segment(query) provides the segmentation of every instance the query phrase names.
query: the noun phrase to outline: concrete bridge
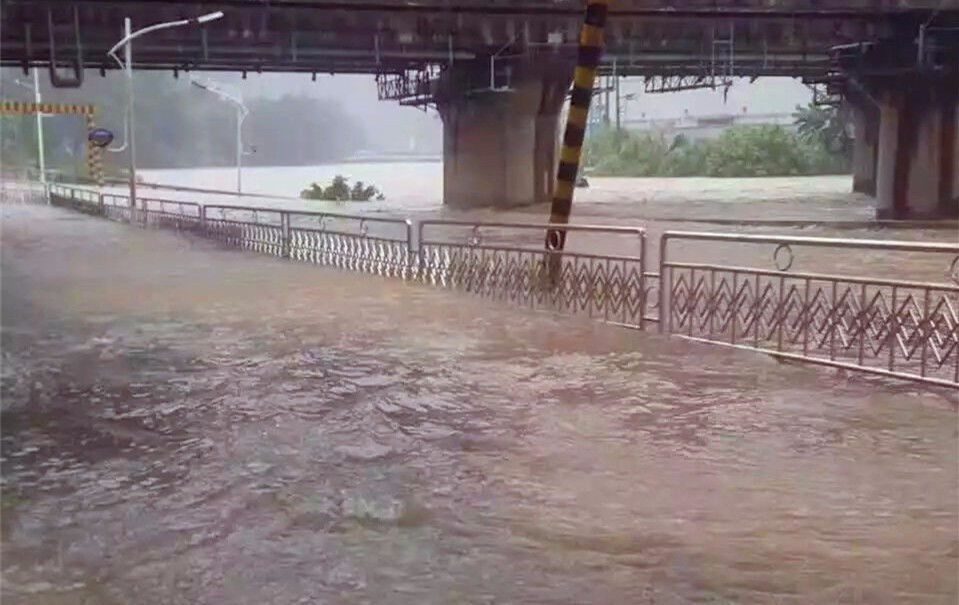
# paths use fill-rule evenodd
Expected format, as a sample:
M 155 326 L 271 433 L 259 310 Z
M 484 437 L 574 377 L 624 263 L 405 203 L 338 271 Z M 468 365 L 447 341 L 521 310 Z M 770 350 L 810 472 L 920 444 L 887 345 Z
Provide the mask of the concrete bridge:
M 135 67 L 145 69 L 365 73 L 378 75 L 381 98 L 438 108 L 444 122 L 444 195 L 446 203 L 460 207 L 494 204 L 506 206 L 544 202 L 552 198 L 560 113 L 568 93 L 583 5 L 579 0 L 424 0 L 415 4 L 393 0 L 326 1 L 322 0 L 256 0 L 118 2 L 109 0 L 8 0 L 3 7 L 0 64 L 7 66 L 69 65 L 73 77 L 51 72 L 60 83 L 82 84 L 82 68 L 113 69 L 105 53 L 119 39 L 123 17 L 131 17 L 137 26 L 192 17 L 203 11 L 223 10 L 225 18 L 201 27 L 169 29 L 136 41 Z M 959 214 L 959 153 L 956 149 L 959 98 L 959 4 L 952 0 L 837 0 L 826 3 L 809 0 L 688 0 L 684 2 L 621 0 L 611 3 L 601 73 L 652 78 L 660 91 L 722 85 L 731 77 L 794 76 L 824 87 L 833 102 L 849 102 L 856 110 L 857 136 L 855 188 L 877 196 L 878 215 L 888 218 L 925 217 Z

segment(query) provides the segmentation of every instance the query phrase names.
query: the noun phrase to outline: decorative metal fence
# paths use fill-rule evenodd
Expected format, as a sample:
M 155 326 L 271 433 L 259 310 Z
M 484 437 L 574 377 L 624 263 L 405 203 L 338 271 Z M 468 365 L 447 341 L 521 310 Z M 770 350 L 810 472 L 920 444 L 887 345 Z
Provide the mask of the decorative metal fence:
M 549 225 L 505 223 L 486 223 L 432 220 L 420 222 L 418 228 L 418 263 L 415 278 L 428 284 L 466 291 L 491 299 L 530 307 L 584 315 L 635 328 L 644 328 L 647 290 L 645 279 L 646 238 L 644 230 L 635 228 L 600 226 L 567 226 L 569 234 L 595 235 L 622 240 L 621 248 L 631 252 L 625 255 L 601 255 L 569 250 L 562 252 L 543 249 Z
M 33 185 L 27 182 L 10 183 L 0 180 L 0 202 L 12 204 L 33 204 L 46 202 L 46 193 L 43 187 Z
M 50 185 L 48 188 L 49 202 L 54 205 L 70 207 L 80 212 L 89 214 L 104 215 L 102 196 L 97 192 L 84 189 L 78 189 L 60 185 Z
M 276 256 L 284 256 L 286 233 L 286 223 L 283 211 L 235 206 L 209 205 L 204 208 L 202 231 L 208 237 L 228 245 Z
M 201 226 L 203 208 L 200 204 L 187 202 L 153 199 L 141 199 L 141 205 L 143 221 L 146 226 L 154 227 L 196 231 Z M 126 201 L 130 198 L 120 198 Z M 118 207 L 111 205 L 111 209 Z M 104 209 L 107 207 L 104 200 Z
M 415 265 L 411 246 L 412 236 L 412 224 L 410 220 L 373 217 L 354 216 L 307 212 L 286 212 L 288 256 L 293 259 L 349 270 L 391 277 L 408 278 L 412 276 L 411 268 Z
M 887 268 L 899 274 L 906 270 L 925 275 L 959 278 L 959 245 L 946 244 L 681 232 L 665 232 L 660 243 L 661 288 L 660 307 L 667 310 L 660 324 L 661 331 L 711 343 L 758 350 L 780 357 L 951 386 L 959 386 L 959 284 L 865 276 Z M 862 260 L 863 275 L 793 271 L 798 259 L 794 249 L 808 256 L 818 255 L 816 266 L 829 266 L 830 256 L 854 254 Z M 711 258 L 768 258 L 772 252 L 772 269 L 716 263 Z M 707 260 L 684 261 L 676 260 L 682 254 Z M 751 248 L 746 254 L 738 255 L 730 247 Z M 686 251 L 676 251 L 677 244 L 687 243 Z M 883 259 L 869 259 L 878 252 Z
M 959 384 L 959 243 L 947 244 L 667 231 L 660 239 L 658 273 L 648 271 L 647 236 L 642 228 L 569 225 L 567 247 L 562 253 L 543 248 L 548 225 L 432 220 L 415 223 L 403 219 L 307 212 L 146 199 L 134 211 L 125 196 L 50 185 L 48 201 L 90 213 L 146 226 L 186 230 L 231 246 L 285 258 L 434 285 L 526 307 L 586 316 L 638 329 L 657 323 L 661 332 L 708 343 L 760 351 L 778 357 L 957 388 Z M 4 202 L 41 202 L 48 198 L 41 187 L 3 187 L 0 192 Z M 827 270 L 850 256 L 854 254 L 860 269 L 853 275 Z
M 125 196 L 106 194 L 102 194 L 103 203 L 102 210 L 105 217 L 111 220 L 131 222 L 132 211 L 129 205 L 129 198 Z

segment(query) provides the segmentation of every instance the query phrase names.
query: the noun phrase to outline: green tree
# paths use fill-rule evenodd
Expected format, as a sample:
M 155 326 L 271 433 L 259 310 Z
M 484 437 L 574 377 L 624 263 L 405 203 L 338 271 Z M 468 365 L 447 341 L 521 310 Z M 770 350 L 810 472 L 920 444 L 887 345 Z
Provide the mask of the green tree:
M 328 201 L 359 201 L 364 202 L 373 199 L 382 200 L 385 196 L 373 185 L 368 186 L 362 181 L 357 181 L 351 188 L 347 178 L 341 175 L 336 175 L 329 186 L 323 187 L 315 182 L 300 192 L 300 197 L 304 199 Z
M 235 162 L 235 114 L 231 108 L 213 95 L 191 86 L 187 77 L 175 78 L 170 72 L 134 72 L 137 154 L 137 165 L 144 168 L 168 168 L 210 166 L 232 166 Z M 258 166 L 281 165 L 311 165 L 347 157 L 366 146 L 364 126 L 349 115 L 337 101 L 289 94 L 279 98 L 251 97 L 245 100 L 251 112 L 244 125 L 244 143 L 256 148 L 256 153 L 245 159 L 243 164 Z M 103 77 L 89 69 L 80 89 L 53 89 L 46 78 L 41 78 L 41 90 L 45 102 L 58 103 L 93 104 L 97 109 L 97 125 L 114 131 L 118 144 L 123 142 L 126 101 L 125 81 L 122 72 L 109 72 Z M 70 115 L 45 118 L 44 125 L 48 166 L 54 168 L 72 167 L 78 161 L 82 167 L 85 130 L 82 116 Z M 17 70 L 4 68 L 1 72 L 5 97 L 11 100 L 32 101 L 31 91 L 7 83 L 22 75 Z M 128 165 L 126 152 L 105 154 L 105 169 L 122 168 Z M 25 129 L 19 142 L 27 142 Z
M 598 130 L 588 138 L 584 146 L 585 165 L 592 169 L 593 174 L 611 176 L 632 176 L 683 177 L 698 176 L 731 177 L 784 176 L 815 174 L 831 174 L 847 172 L 849 163 L 822 143 L 822 139 L 810 136 L 804 137 L 778 126 L 736 126 L 726 129 L 718 138 L 711 140 L 692 140 L 681 134 L 668 141 L 662 134 L 648 133 L 616 132 L 610 129 Z
M 853 140 L 848 131 L 848 120 L 844 112 L 838 108 L 830 106 L 817 106 L 811 103 L 804 108 L 797 105 L 796 122 L 798 135 L 802 141 L 810 145 L 819 146 L 829 154 L 844 161 L 844 166 L 848 168 L 851 163 L 853 144 Z
M 806 157 L 795 137 L 779 126 L 748 126 L 730 128 L 724 131 L 706 152 L 706 175 L 720 177 L 775 176 L 787 176 L 808 174 Z

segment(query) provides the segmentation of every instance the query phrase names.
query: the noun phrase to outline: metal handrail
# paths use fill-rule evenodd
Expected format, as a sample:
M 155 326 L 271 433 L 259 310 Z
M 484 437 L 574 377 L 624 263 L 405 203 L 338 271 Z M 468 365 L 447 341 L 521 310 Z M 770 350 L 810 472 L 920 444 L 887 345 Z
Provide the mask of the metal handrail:
M 728 234 L 711 232 L 667 231 L 661 235 L 661 250 L 670 240 L 679 239 L 690 239 L 710 241 L 719 241 L 766 244 L 783 244 L 820 247 L 881 249 L 918 252 L 948 252 L 959 253 L 959 243 L 911 242 L 891 241 L 849 238 L 825 238 L 736 234 Z
M 956 315 L 959 284 L 869 277 L 865 276 L 792 271 L 793 249 L 877 250 L 898 253 L 921 253 L 952 257 L 949 272 L 959 272 L 959 243 L 922 242 L 683 231 L 667 231 L 660 237 L 658 266 L 646 271 L 646 230 L 638 227 L 601 225 L 563 225 L 565 231 L 637 238 L 638 252 L 622 255 L 544 249 L 541 239 L 526 244 L 526 234 L 515 240 L 516 232 L 541 234 L 557 227 L 546 223 L 428 219 L 419 221 L 404 218 L 149 199 L 143 199 L 143 209 L 128 213 L 111 211 L 106 215 L 136 222 L 140 211 L 145 225 L 182 228 L 181 223 L 226 243 L 285 257 L 314 261 L 346 269 L 417 280 L 566 313 L 583 313 L 615 324 L 643 328 L 644 322 L 657 323 L 661 331 L 710 344 L 753 350 L 780 358 L 959 388 L 959 338 L 952 323 Z M 670 256 L 694 254 L 696 246 L 670 247 L 676 241 L 775 246 L 775 269 L 721 264 L 708 255 L 700 262 L 672 260 Z M 574 271 L 545 290 L 525 277 L 516 279 L 515 267 L 528 267 L 534 258 L 568 257 Z M 51 184 L 45 191 L 73 202 L 74 207 L 113 204 L 128 197 Z M 207 211 L 253 213 L 253 220 L 227 220 L 237 226 L 223 229 L 207 222 Z M 401 225 L 405 233 L 382 237 L 368 232 L 367 225 Z M 603 261 L 633 265 L 613 279 L 601 269 Z M 515 251 L 527 256 L 510 269 L 506 268 Z M 258 225 L 268 227 L 269 234 L 249 229 Z M 296 218 L 305 219 L 299 227 L 290 223 Z M 270 216 L 269 223 L 256 222 Z
M 865 278 L 841 275 L 804 272 L 796 272 L 766 269 L 759 269 L 751 267 L 703 263 L 673 262 L 668 261 L 661 264 L 665 268 L 692 269 L 710 271 L 724 271 L 771 277 L 779 277 L 791 279 L 806 279 L 816 281 L 840 281 L 845 283 L 921 289 L 931 288 L 959 293 L 959 284 L 955 285 L 945 283 L 933 282 L 900 281 L 876 278 Z
M 425 239 L 424 232 L 428 227 L 472 227 L 476 233 L 480 228 L 507 229 L 516 229 L 524 231 L 536 231 L 544 234 L 556 228 L 555 224 L 541 223 L 506 222 L 487 222 L 456 220 L 428 219 L 417 222 L 417 247 L 421 249 L 425 245 L 441 245 L 450 243 Z M 599 233 L 636 236 L 639 242 L 639 254 L 631 256 L 618 256 L 619 259 L 640 260 L 645 266 L 646 248 L 646 230 L 638 227 L 608 226 L 602 225 L 582 225 L 570 224 L 562 226 L 566 231 L 588 233 Z M 541 247 L 538 243 L 536 250 L 548 253 L 573 255 L 578 253 L 570 251 L 563 252 Z M 494 246 L 487 246 L 478 243 L 473 247 L 480 248 L 490 248 Z M 500 249 L 507 246 L 495 246 Z M 520 250 L 529 251 L 529 247 Z

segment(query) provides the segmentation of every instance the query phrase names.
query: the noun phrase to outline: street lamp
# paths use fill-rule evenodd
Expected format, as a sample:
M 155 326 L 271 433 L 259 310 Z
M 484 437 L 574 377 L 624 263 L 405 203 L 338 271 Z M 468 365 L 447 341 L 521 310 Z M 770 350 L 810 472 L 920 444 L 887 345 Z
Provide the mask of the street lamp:
M 39 68 L 35 68 L 33 72 L 34 82 L 32 86 L 16 78 L 15 83 L 34 92 L 34 99 L 36 106 L 36 125 L 38 141 L 38 164 L 40 183 L 46 185 L 44 139 L 42 121 L 43 116 L 39 107 L 42 101 L 39 85 Z
M 249 114 L 249 111 L 243 103 L 242 98 L 238 95 L 232 95 L 218 87 L 212 82 L 201 82 L 194 78 L 191 78 L 191 84 L 201 89 L 214 94 L 223 100 L 231 104 L 236 111 L 236 179 L 237 193 L 242 193 L 242 156 L 244 155 L 242 137 L 242 126 L 244 121 Z
M 132 47 L 131 43 L 133 39 L 154 31 L 193 24 L 201 25 L 223 17 L 223 11 L 216 11 L 194 18 L 161 23 L 145 27 L 131 33 L 131 18 L 124 18 L 124 37 L 111 48 L 107 53 L 126 72 L 128 104 L 127 119 L 127 143 L 129 147 L 130 166 L 129 173 L 130 207 L 136 209 L 136 169 L 134 123 L 134 96 L 132 72 Z M 122 47 L 124 47 L 124 61 L 120 60 L 116 53 Z

